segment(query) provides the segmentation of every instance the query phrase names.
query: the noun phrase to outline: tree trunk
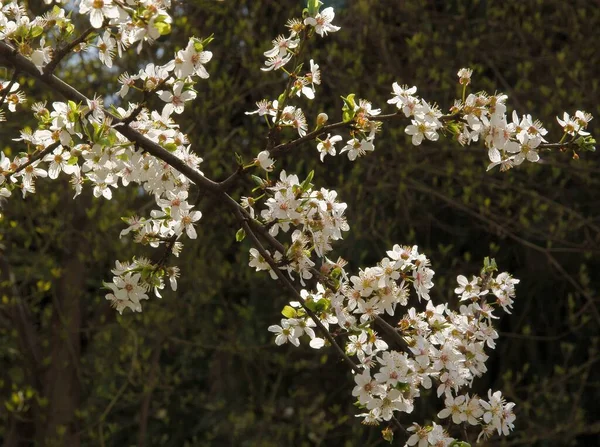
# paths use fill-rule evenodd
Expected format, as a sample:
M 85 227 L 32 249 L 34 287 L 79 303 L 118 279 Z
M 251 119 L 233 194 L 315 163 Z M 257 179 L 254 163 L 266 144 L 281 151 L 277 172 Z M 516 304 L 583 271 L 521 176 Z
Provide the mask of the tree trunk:
M 72 213 L 67 216 L 64 228 L 68 233 L 61 256 L 61 275 L 54 285 L 52 306 L 53 310 L 49 338 L 49 353 L 51 360 L 44 374 L 43 395 L 48 400 L 44 420 L 40 420 L 36 431 L 41 445 L 51 447 L 59 446 L 78 447 L 81 441 L 80 424 L 75 414 L 80 404 L 80 395 L 82 383 L 80 363 L 82 318 L 81 297 L 85 287 L 87 246 L 83 237 L 87 220 L 85 212 L 86 204 L 81 203 L 76 207 L 71 207 Z M 66 195 L 63 200 L 72 200 Z M 81 201 L 87 201 L 85 195 Z

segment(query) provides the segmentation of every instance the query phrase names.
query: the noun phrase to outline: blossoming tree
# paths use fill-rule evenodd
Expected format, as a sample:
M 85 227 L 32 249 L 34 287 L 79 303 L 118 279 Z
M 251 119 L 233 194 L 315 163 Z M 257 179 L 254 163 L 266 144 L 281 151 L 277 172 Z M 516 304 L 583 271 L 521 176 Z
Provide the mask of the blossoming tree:
M 477 439 L 510 434 L 515 418 L 512 403 L 506 402 L 499 390 L 482 397 L 469 392 L 474 379 L 486 373 L 486 360 L 499 335 L 492 324 L 500 312 L 510 312 L 519 280 L 499 270 L 494 260 L 486 258 L 480 273 L 458 276 L 455 291 L 462 303 L 458 310 L 430 300 L 434 271 L 428 258 L 416 246 L 394 245 L 376 265 L 350 272 L 343 258 L 333 254 L 334 245 L 350 228 L 345 216 L 346 206 L 335 191 L 317 187 L 312 173 L 301 180 L 291 166 L 277 166 L 281 155 L 311 145 L 322 162 L 327 155 L 357 162 L 375 150 L 376 138 L 385 126 L 402 125 L 415 146 L 449 137 L 462 145 L 476 145 L 490 159 L 488 168 L 506 171 L 525 162 L 537 163 L 542 151 L 571 151 L 576 159 L 581 152 L 594 150 L 595 141 L 586 129 L 593 116 L 580 110 L 557 117 L 560 130 L 554 140 L 539 119 L 507 111 L 508 97 L 502 93 L 470 92 L 472 70 L 463 67 L 457 73 L 463 96 L 442 107 L 418 95 L 416 86 L 392 85 L 388 114 L 351 92 L 342 98 L 340 111 L 329 110 L 309 119 L 300 107 L 317 98 L 322 75 L 318 62 L 310 57 L 310 42 L 339 31 L 333 8 L 309 0 L 300 17 L 288 20 L 286 33 L 275 38 L 265 54 L 264 72 L 280 71 L 286 74 L 281 91 L 257 103 L 257 109 L 249 112 L 248 124 L 264 126 L 268 142 L 250 161 L 238 156 L 238 169 L 220 182 L 201 172 L 202 154 L 181 130 L 176 118 L 198 98 L 194 85 L 209 77 L 208 67 L 213 55 L 207 48 L 214 37 L 193 37 L 165 65 L 149 64 L 135 74 L 121 73 L 119 92 L 106 91 L 90 99 L 55 75 L 56 68 L 72 53 L 89 49 L 107 67 L 128 51 L 139 51 L 171 31 L 170 0 L 81 0 L 72 10 L 48 0 L 48 12 L 33 18 L 20 1 L 4 1 L 0 14 L 0 61 L 13 70 L 12 78 L 0 82 L 0 120 L 9 119 L 28 105 L 25 88 L 16 81 L 19 73 L 39 80 L 61 96 L 50 105 L 35 102 L 30 108 L 39 126 L 33 131 L 23 130 L 17 139 L 23 151 L 12 157 L 0 153 L 0 197 L 34 194 L 37 178 L 68 176 L 76 196 L 88 186 L 96 197 L 110 200 L 114 189 L 136 184 L 155 200 L 154 209 L 146 216 L 124 217 L 126 225 L 120 235 L 162 251 L 159 263 L 142 257 L 116 262 L 105 296 L 119 313 L 143 311 L 141 302 L 159 294 L 166 284 L 176 292 L 180 269 L 173 263 L 187 239 L 196 239 L 202 215 L 190 193 L 196 188 L 220 200 L 238 220 L 237 240 L 250 239 L 249 266 L 268 273 L 289 294 L 290 301 L 282 310 L 283 320 L 268 327 L 277 345 L 307 343 L 312 349 L 334 349 L 352 371 L 354 384 L 347 389 L 357 400 L 358 416 L 364 424 L 383 425 L 382 437 L 391 441 L 397 431 L 407 446 L 468 445 L 462 433 L 477 430 Z M 424 390 L 433 388 L 443 407 L 428 423 L 409 419 L 415 402 Z M 244 177 L 251 177 L 256 186 L 239 199 L 230 196 L 231 186 Z M 72 22 L 70 12 L 88 16 L 90 27 L 79 32 Z M 162 109 L 150 110 L 147 103 L 154 96 L 163 101 Z

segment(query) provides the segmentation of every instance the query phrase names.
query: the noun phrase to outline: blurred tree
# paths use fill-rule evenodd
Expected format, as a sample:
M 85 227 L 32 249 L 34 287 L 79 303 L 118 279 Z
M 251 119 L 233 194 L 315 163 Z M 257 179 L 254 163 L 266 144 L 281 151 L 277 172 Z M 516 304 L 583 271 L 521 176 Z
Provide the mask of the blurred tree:
M 135 190 L 121 191 L 110 201 L 93 200 L 88 191 L 73 202 L 67 184 L 38 182 L 39 193 L 22 201 L 17 196 L 3 204 L 0 237 L 0 354 L 3 367 L 0 371 L 0 440 L 7 446 L 43 445 L 238 446 L 382 445 L 379 430 L 357 424 L 350 394 L 351 376 L 333 353 L 275 347 L 267 330 L 288 298 L 266 277 L 247 269 L 247 246 L 234 243 L 236 224 L 225 210 L 209 198 L 200 197 L 200 209 L 205 210 L 196 244 L 189 244 L 181 255 L 182 277 L 177 294 L 147 303 L 143 314 L 114 315 L 100 288 L 115 260 L 142 253 L 127 239 L 118 239 L 122 212 L 142 213 L 152 201 Z M 506 174 L 485 171 L 485 157 L 449 141 L 413 148 L 401 127 L 386 126 L 373 154 L 353 165 L 341 157 L 319 164 L 315 148 L 306 147 L 279 162 L 302 174 L 314 169 L 321 185 L 336 188 L 348 207 L 352 230 L 338 249 L 354 268 L 376 262 L 393 243 L 415 243 L 428 253 L 437 269 L 435 302 L 453 302 L 454 277 L 461 272 L 477 271 L 484 256 L 495 255 L 499 265 L 522 279 L 514 313 L 500 322 L 501 338 L 487 374 L 476 389 L 499 388 L 517 404 L 517 428 L 510 438 L 485 444 L 535 446 L 593 445 L 600 431 L 594 399 L 599 382 L 597 341 L 600 322 L 597 306 L 599 233 L 597 162 L 592 156 L 574 164 L 566 154 L 547 155 L 542 165 L 525 165 Z M 352 92 L 384 107 L 394 81 L 418 86 L 420 94 L 447 108 L 458 93 L 454 75 L 461 66 L 474 67 L 474 89 L 505 91 L 518 112 L 530 112 L 551 127 L 556 111 L 582 108 L 600 117 L 598 77 L 600 9 L 588 1 L 430 1 L 353 0 L 336 2 L 336 22 L 343 29 L 326 41 L 317 41 L 310 52 L 325 74 L 317 102 L 306 109 L 308 115 L 324 110 L 332 117 L 341 106 L 340 96 Z M 109 71 L 88 53 L 76 55 L 63 65 L 61 76 L 90 96 L 118 90 L 117 73 L 136 71 L 150 61 L 165 61 L 193 35 L 215 35 L 209 81 L 198 85 L 198 99 L 179 121 L 204 160 L 203 169 L 211 178 L 222 179 L 235 169 L 235 152 L 249 159 L 264 147 L 266 130 L 244 116 L 256 101 L 280 91 L 286 79 L 260 70 L 270 40 L 283 31 L 286 19 L 300 14 L 301 1 L 208 1 L 192 0 L 175 4 L 173 33 L 139 55 L 130 54 Z M 19 151 L 12 141 L 27 117 L 3 123 L 0 133 L 5 151 Z M 436 399 L 422 400 L 407 423 L 428 417 L 441 407 Z M 32 98 L 61 99 L 24 76 Z M 42 2 L 27 2 L 34 12 L 42 9 Z M 248 184 L 239 184 L 234 194 L 247 190 Z

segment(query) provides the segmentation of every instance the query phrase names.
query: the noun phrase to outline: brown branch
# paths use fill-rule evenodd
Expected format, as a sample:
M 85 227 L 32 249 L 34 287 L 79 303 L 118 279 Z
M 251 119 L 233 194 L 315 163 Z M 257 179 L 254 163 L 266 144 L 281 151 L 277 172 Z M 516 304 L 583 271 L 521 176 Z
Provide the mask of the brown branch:
M 299 302 L 308 315 L 311 317 L 323 335 L 336 350 L 352 370 L 356 373 L 360 373 L 360 369 L 348 356 L 335 340 L 328 330 L 322 323 L 316 314 L 304 305 L 304 300 L 296 288 L 277 266 L 277 264 L 264 247 L 250 226 L 246 217 L 237 209 L 236 216 L 246 232 L 259 252 L 284 285 L 294 296 Z
M 393 338 L 395 342 L 404 348 L 407 348 L 408 346 L 407 342 L 406 342 L 395 328 L 388 323 L 380 316 L 376 316 L 375 321 L 384 331 Z
M 162 88 L 165 83 L 171 78 L 171 74 L 164 79 L 159 82 L 152 90 L 144 90 L 142 99 L 135 109 L 131 113 L 125 117 L 121 119 L 121 124 L 127 126 L 138 118 L 139 115 L 146 106 L 149 94 L 156 91 L 160 88 Z
M 205 177 L 196 170 L 158 144 L 152 141 L 127 125 L 123 124 L 123 120 L 106 111 L 107 116 L 112 117 L 114 124 L 114 129 L 130 141 L 136 144 L 150 154 L 164 161 L 183 174 L 200 187 L 215 193 L 222 192 L 219 184 Z M 17 69 L 41 81 L 68 99 L 87 104 L 88 98 L 76 89 L 50 73 L 41 74 L 32 62 L 18 53 L 6 42 L 0 40 L 0 61 L 5 61 L 11 64 Z
M 237 180 L 244 173 L 243 166 L 238 166 L 235 172 L 228 177 L 224 180 L 218 183 L 221 188 L 225 191 L 227 191 Z
M 271 155 L 275 156 L 294 148 L 308 141 L 310 141 L 327 132 L 330 131 L 342 128 L 354 126 L 354 121 L 350 121 L 348 122 L 338 122 L 333 124 L 327 125 L 308 133 L 304 136 L 286 143 L 279 144 L 272 149 Z M 398 112 L 390 114 L 369 117 L 369 120 L 379 122 L 383 122 L 402 117 Z
M 3 105 L 12 87 L 16 81 L 19 72 L 15 69 L 12 76 L 10 81 L 4 92 L 0 98 L 0 107 Z
M 82 34 L 72 41 L 62 47 L 55 52 L 54 56 L 50 62 L 45 66 L 44 72 L 48 74 L 52 74 L 59 63 L 76 47 L 80 44 L 93 32 L 96 28 L 90 27 L 82 32 Z
M 271 245 L 278 251 L 283 255 L 285 255 L 287 250 L 275 237 L 270 234 L 266 227 L 261 224 L 257 221 L 251 218 L 248 222 L 251 227 L 256 231 Z M 244 208 L 240 206 L 241 210 L 243 210 L 242 214 L 247 213 L 247 212 Z M 245 215 L 246 218 L 249 218 L 249 215 Z
M 392 416 L 392 421 L 393 419 L 394 423 L 397 427 L 398 428 L 406 434 L 408 433 L 408 432 L 395 416 Z
M 353 120 L 348 122 L 338 122 L 333 124 L 327 125 L 308 133 L 304 136 L 296 139 L 289 142 L 280 144 L 274 147 L 270 152 L 273 157 L 281 154 L 314 139 L 327 132 L 334 130 L 348 127 L 350 128 L 354 126 L 355 122 Z M 369 121 L 380 122 L 384 122 L 392 120 L 396 118 L 406 118 L 398 112 L 385 115 L 380 115 L 369 117 Z M 574 145 L 575 138 L 569 141 L 562 143 L 542 143 L 538 146 L 541 149 L 566 148 Z M 456 120 L 463 121 L 454 115 L 444 115 L 438 119 L 442 121 Z
M 17 167 L 14 172 L 12 172 L 8 175 L 13 175 L 23 170 L 45 156 L 53 151 L 61 145 L 61 141 L 57 141 L 46 148 L 37 154 L 33 156 L 25 163 Z

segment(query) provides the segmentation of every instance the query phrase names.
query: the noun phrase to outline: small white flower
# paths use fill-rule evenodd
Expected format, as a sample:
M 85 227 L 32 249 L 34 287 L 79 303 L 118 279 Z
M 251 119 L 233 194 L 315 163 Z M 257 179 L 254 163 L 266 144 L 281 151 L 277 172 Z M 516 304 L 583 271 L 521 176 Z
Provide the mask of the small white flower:
M 113 2 L 113 0 L 82 0 L 79 11 L 82 14 L 90 13 L 90 23 L 95 28 L 101 28 L 105 18 L 110 19 L 118 18 L 119 14 L 118 7 Z
M 335 144 L 343 139 L 338 135 L 331 137 L 329 133 L 326 138 L 318 143 L 317 148 L 320 154 L 320 159 L 323 163 L 325 155 L 329 155 L 333 156 L 336 155 L 336 151 Z
M 269 172 L 273 170 L 273 166 L 275 162 L 274 160 L 270 158 L 270 155 L 268 151 L 264 151 L 260 152 L 255 160 L 255 164 L 259 166 L 266 171 Z
M 351 140 L 347 141 L 346 147 L 345 145 L 340 152 L 341 153 L 348 152 L 348 157 L 350 161 L 353 161 L 369 152 L 374 151 L 374 146 L 371 140 L 358 140 L 356 137 Z
M 256 103 L 257 107 L 257 110 L 250 112 L 245 112 L 246 115 L 250 115 L 257 114 L 260 116 L 270 115 L 275 117 L 276 111 L 272 102 L 265 99 Z
M 48 177 L 51 179 L 56 179 L 61 171 L 65 172 L 67 174 L 74 174 L 76 170 L 75 165 L 69 165 L 68 162 L 70 157 L 70 153 L 64 150 L 62 146 L 59 147 L 53 151 L 53 153 L 46 155 L 43 159 L 43 161 L 49 163 L 48 172 Z
M 317 13 L 315 17 L 309 17 L 304 20 L 305 25 L 313 26 L 315 28 L 315 32 L 322 37 L 329 32 L 336 32 L 341 28 L 331 24 L 335 16 L 334 11 L 332 7 L 328 7 L 319 13 Z
M 112 38 L 109 31 L 105 31 L 103 36 L 98 38 L 97 46 L 99 53 L 99 57 L 100 61 L 108 67 L 112 67 L 113 60 L 115 53 L 116 44 L 116 40 Z
M 34 51 L 30 56 L 31 60 L 41 73 L 43 73 L 42 68 L 51 61 L 52 50 L 52 46 L 45 46 L 45 40 L 43 37 L 40 41 L 40 48 Z
M 457 76 L 459 77 L 459 81 L 461 85 L 467 85 L 470 83 L 471 77 L 473 70 L 468 68 L 462 68 L 458 71 Z
M 174 228 L 175 234 L 181 234 L 185 229 L 187 236 L 191 239 L 197 239 L 197 234 L 194 227 L 194 222 L 198 221 L 203 214 L 199 211 L 180 210 L 179 215 L 180 220 L 175 224 Z
M 161 91 L 157 92 L 160 98 L 167 103 L 163 109 L 163 114 L 165 113 L 170 114 L 171 110 L 180 115 L 184 110 L 185 103 L 196 98 L 196 92 L 190 90 L 182 91 L 186 84 L 182 81 L 176 81 L 173 87 L 173 92 L 167 91 Z
M 210 76 L 203 65 L 207 63 L 212 59 L 212 52 L 208 51 L 197 52 L 195 48 L 195 43 L 193 39 L 190 39 L 185 50 L 178 51 L 175 58 L 174 67 L 174 73 L 179 78 L 185 78 L 189 76 L 196 75 L 203 79 L 206 79 Z
M 261 68 L 261 70 L 266 71 L 277 70 L 285 65 L 291 60 L 292 56 L 291 54 L 287 54 L 283 57 L 279 54 L 275 56 L 268 59 L 265 63 L 266 66 Z
M 440 138 L 436 130 L 437 126 L 433 123 L 418 119 L 416 120 L 411 120 L 412 124 L 406 127 L 405 131 L 407 134 L 412 136 L 412 141 L 413 145 L 417 146 L 421 144 L 424 138 L 426 138 L 431 141 L 436 141 Z
M 276 334 L 275 343 L 279 345 L 289 342 L 298 347 L 300 343 L 298 338 L 299 336 L 299 329 L 290 325 L 290 323 L 286 320 L 282 320 L 282 326 L 276 325 L 272 325 L 268 327 L 268 331 L 272 332 Z
M 278 55 L 281 57 L 285 56 L 288 52 L 288 50 L 291 50 L 297 47 L 300 41 L 298 38 L 294 39 L 293 36 L 287 37 L 281 35 L 272 41 L 273 45 L 273 48 L 263 53 L 266 57 L 271 58 L 275 57 Z

